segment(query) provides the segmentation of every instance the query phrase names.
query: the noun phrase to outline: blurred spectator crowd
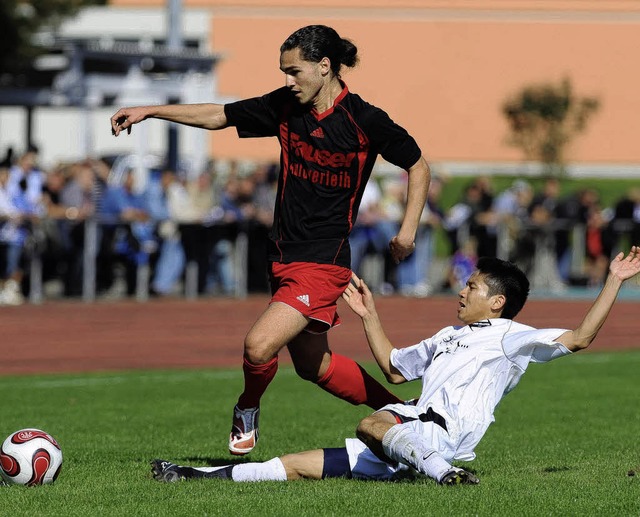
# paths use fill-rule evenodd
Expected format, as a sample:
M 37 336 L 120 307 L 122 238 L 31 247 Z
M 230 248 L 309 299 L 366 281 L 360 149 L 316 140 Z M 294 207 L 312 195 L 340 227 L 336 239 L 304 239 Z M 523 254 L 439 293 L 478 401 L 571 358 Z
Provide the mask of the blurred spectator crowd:
M 561 180 L 554 177 L 545 179 L 539 191 L 535 191 L 530 183 L 522 179 L 515 180 L 510 188 L 496 194 L 492 190 L 490 178 L 480 177 L 466 187 L 462 199 L 449 210 L 442 223 L 448 237 L 455 264 L 456 253 L 469 259 L 478 256 L 494 255 L 517 263 L 531 279 L 533 288 L 544 288 L 554 291 L 562 291 L 568 286 L 601 286 L 606 276 L 610 259 L 624 247 L 640 241 L 640 188 L 633 188 L 623 194 L 613 207 L 603 207 L 596 188 L 583 188 L 561 197 Z M 453 271 L 448 280 L 451 286 L 461 284 L 461 278 Z
M 460 199 L 449 207 L 442 206 L 441 196 L 447 180 L 437 177 L 433 178 L 416 243 L 415 253 L 406 261 L 396 265 L 387 260 L 376 267 L 384 270 L 383 274 L 371 274 L 382 280 L 377 290 L 383 293 L 398 292 L 404 295 L 420 297 L 439 292 L 458 292 L 465 284 L 480 256 L 494 256 L 514 262 L 526 272 L 534 288 L 558 293 L 570 286 L 600 286 L 605 279 L 610 259 L 622 249 L 640 241 L 640 187 L 627 190 L 612 207 L 603 207 L 597 188 L 584 188 L 561 197 L 561 180 L 554 177 L 546 178 L 537 192 L 527 180 L 517 179 L 504 191 L 494 192 L 491 177 L 479 176 L 465 186 Z M 352 235 L 353 267 L 356 272 L 362 269 L 362 261 L 367 253 L 383 254 L 389 239 L 397 231 L 401 214 L 401 201 L 405 188 L 396 178 L 367 184 L 359 219 Z M 440 271 L 432 271 L 437 262 L 435 250 L 437 231 L 445 235 L 444 266 Z
M 88 281 L 98 297 L 183 295 L 188 284 L 194 295 L 237 295 L 238 263 L 243 269 L 244 292 L 268 292 L 266 265 L 267 242 L 275 199 L 277 166 L 273 164 L 212 163 L 206 170 L 196 174 L 163 169 L 142 172 L 136 168 L 114 169 L 107 161 L 91 159 L 61 164 L 43 172 L 38 166 L 38 149 L 33 146 L 17 157 L 10 150 L 0 165 L 0 305 L 23 304 L 34 282 L 58 285 L 57 297 L 80 297 L 86 294 Z M 602 207 L 596 189 L 585 189 L 561 197 L 560 180 L 549 177 L 537 193 L 529 182 L 519 179 L 503 192 L 493 192 L 491 178 L 480 176 L 467 185 L 460 199 L 450 207 L 442 207 L 441 195 L 447 181 L 437 176 L 433 179 L 417 237 L 415 254 L 396 266 L 387 254 L 389 239 L 397 233 L 403 213 L 406 178 L 402 174 L 380 175 L 368 183 L 362 200 L 359 218 L 351 234 L 352 266 L 379 293 L 423 297 L 442 291 L 455 292 L 464 285 L 479 256 L 489 255 L 516 261 L 531 277 L 533 286 L 559 290 L 569 285 L 599 286 L 605 277 L 610 257 L 623 245 L 640 242 L 640 188 L 630 190 L 612 207 Z M 435 273 L 437 236 L 445 236 L 444 268 Z M 247 245 L 238 258 L 239 235 Z M 32 265 L 36 261 L 40 268 L 35 279 Z M 87 264 L 93 264 L 91 277 L 87 279 Z M 95 232 L 87 232 L 91 223 Z
M 41 265 L 40 280 L 45 285 L 53 280 L 59 287 L 58 296 L 81 297 L 86 287 L 87 247 L 93 243 L 94 272 L 92 288 L 98 297 L 132 296 L 140 292 L 142 271 L 148 273 L 142 286 L 150 296 L 167 296 L 184 287 L 185 275 L 191 270 L 194 295 L 213 294 L 231 295 L 235 293 L 234 244 L 240 232 L 248 239 L 248 254 L 244 257 L 247 290 L 259 292 L 267 291 L 266 248 L 275 198 L 276 168 L 270 165 L 248 167 L 236 164 L 212 167 L 193 176 L 167 169 L 144 171 L 133 168 L 117 170 L 105 161 L 92 159 L 62 164 L 44 172 L 37 167 L 38 149 L 33 146 L 15 159 L 9 152 L 0 167 L 0 305 L 20 305 L 29 293 L 33 280 L 30 265 L 36 258 Z M 91 223 L 95 229 L 92 242 L 87 242 Z

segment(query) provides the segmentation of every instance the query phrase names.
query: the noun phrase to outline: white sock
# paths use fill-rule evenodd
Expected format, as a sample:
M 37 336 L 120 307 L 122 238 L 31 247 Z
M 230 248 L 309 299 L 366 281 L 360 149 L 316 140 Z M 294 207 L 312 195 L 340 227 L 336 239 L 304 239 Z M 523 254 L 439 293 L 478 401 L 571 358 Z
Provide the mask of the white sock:
M 388 430 L 383 437 L 382 444 L 384 452 L 391 458 L 399 462 L 409 466 L 422 473 L 439 481 L 446 472 L 452 468 L 452 465 L 445 460 L 439 453 L 428 445 L 423 436 L 404 425 L 398 424 Z
M 232 479 L 236 482 L 280 481 L 286 481 L 287 477 L 284 465 L 279 458 L 274 458 L 266 462 L 260 463 L 247 463 L 235 465 L 232 471 Z

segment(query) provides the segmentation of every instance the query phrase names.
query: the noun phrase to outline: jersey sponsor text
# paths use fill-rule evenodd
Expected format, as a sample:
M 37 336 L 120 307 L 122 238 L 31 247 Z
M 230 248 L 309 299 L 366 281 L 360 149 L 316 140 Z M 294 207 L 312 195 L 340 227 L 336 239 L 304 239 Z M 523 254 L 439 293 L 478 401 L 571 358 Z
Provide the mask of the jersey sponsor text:
M 344 188 L 348 189 L 351 188 L 351 179 L 345 170 L 336 173 L 323 171 L 308 170 L 301 164 L 297 164 L 293 163 L 289 168 L 292 175 L 324 186 Z
M 356 156 L 355 152 L 346 153 L 338 152 L 333 152 L 326 150 L 320 150 L 314 147 L 310 144 L 300 139 L 301 136 L 291 131 L 290 136 L 291 147 L 295 149 L 296 154 L 305 160 L 319 165 L 325 167 L 339 168 L 340 167 L 350 167 L 353 161 Z

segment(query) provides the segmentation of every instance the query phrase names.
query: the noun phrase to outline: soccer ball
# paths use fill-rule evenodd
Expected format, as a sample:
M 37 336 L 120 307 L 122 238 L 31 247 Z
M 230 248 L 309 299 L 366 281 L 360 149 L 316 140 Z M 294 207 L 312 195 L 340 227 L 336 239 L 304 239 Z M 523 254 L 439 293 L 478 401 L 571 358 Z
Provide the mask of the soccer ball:
M 13 433 L 5 439 L 0 451 L 0 473 L 7 483 L 31 486 L 51 483 L 55 481 L 60 472 L 63 458 L 61 448 L 55 439 L 46 432 L 36 429 L 23 429 Z

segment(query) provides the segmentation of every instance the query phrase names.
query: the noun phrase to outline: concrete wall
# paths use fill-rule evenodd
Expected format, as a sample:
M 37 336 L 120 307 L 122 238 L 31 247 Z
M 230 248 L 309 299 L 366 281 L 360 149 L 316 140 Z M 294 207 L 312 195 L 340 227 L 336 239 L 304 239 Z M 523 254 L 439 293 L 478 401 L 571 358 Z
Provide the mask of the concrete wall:
M 635 143 L 640 132 L 639 73 L 636 48 L 640 48 L 640 2 L 628 1 L 533 0 L 403 1 L 351 0 L 347 6 L 340 0 L 257 1 L 183 0 L 185 9 L 197 7 L 210 12 L 213 49 L 227 56 L 219 68 L 219 90 L 222 95 L 245 97 L 259 94 L 284 83 L 278 68 L 278 48 L 287 35 L 297 28 L 308 23 L 327 23 L 358 44 L 362 58 L 360 67 L 344 76 L 351 89 L 382 108 L 414 134 L 428 156 L 435 161 L 511 162 L 521 160 L 521 153 L 504 142 L 509 131 L 500 109 L 505 99 L 525 85 L 571 78 L 577 94 L 599 97 L 602 105 L 585 132 L 575 142 L 568 155 L 571 161 L 604 164 L 640 164 L 640 147 Z M 239 142 L 232 131 L 212 136 L 212 149 L 216 156 L 233 156 L 239 153 L 256 157 L 275 155 L 278 146 L 271 142 Z M 113 5 L 130 6 L 158 5 L 162 0 L 113 0 Z

